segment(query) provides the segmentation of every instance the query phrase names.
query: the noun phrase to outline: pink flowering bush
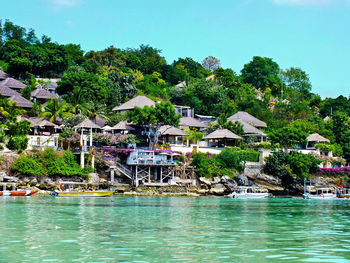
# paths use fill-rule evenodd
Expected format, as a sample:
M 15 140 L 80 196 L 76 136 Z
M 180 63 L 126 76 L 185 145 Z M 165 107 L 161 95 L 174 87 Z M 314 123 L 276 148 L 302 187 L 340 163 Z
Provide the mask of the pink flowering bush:
M 132 134 L 125 134 L 127 135 L 119 134 L 114 134 L 116 135 L 108 134 L 94 133 L 93 135 L 93 139 L 94 141 L 106 146 L 117 145 L 115 144 L 122 143 L 128 144 L 135 143 L 136 141 L 136 136 Z
M 79 134 L 75 132 L 73 132 L 70 136 L 65 138 L 66 141 L 71 144 L 76 144 L 80 142 L 80 134 Z
M 333 168 L 321 168 L 317 175 L 324 176 L 332 176 L 337 177 L 341 176 L 348 177 L 350 176 L 350 166 L 345 166 L 347 167 Z

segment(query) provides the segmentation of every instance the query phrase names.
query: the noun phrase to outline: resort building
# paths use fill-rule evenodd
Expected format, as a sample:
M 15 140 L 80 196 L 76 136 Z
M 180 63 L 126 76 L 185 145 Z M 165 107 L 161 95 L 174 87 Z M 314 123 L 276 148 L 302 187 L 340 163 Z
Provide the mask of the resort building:
M 13 78 L 9 77 L 1 81 L 0 82 L 0 86 L 7 87 L 16 90 L 20 90 L 25 88 L 26 86 L 26 85 L 19 81 Z
M 130 100 L 119 106 L 114 107 L 113 110 L 118 112 L 123 113 L 129 110 L 133 110 L 135 107 L 139 107 L 142 108 L 146 106 L 155 106 L 155 102 L 145 96 L 137 96 Z

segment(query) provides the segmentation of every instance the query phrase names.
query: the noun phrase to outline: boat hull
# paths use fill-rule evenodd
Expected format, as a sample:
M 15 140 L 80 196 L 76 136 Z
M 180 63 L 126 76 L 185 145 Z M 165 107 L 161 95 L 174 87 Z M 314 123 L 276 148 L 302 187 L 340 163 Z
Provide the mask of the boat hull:
M 38 192 L 38 190 L 26 190 L 24 191 L 4 191 L 0 192 L 0 196 L 30 196 Z
M 249 194 L 233 194 L 233 196 L 232 197 L 236 199 L 260 199 L 267 198 L 269 197 L 269 193 L 251 193 Z
M 71 192 L 61 192 L 55 191 L 50 195 L 53 195 L 59 197 L 105 197 L 112 196 L 114 192 L 110 191 L 106 192 L 96 192 L 92 191 L 78 192 L 73 191 Z
M 335 194 L 329 194 L 315 195 L 305 194 L 307 195 L 303 195 L 304 199 L 316 199 L 320 200 L 329 199 L 336 199 L 339 197 Z

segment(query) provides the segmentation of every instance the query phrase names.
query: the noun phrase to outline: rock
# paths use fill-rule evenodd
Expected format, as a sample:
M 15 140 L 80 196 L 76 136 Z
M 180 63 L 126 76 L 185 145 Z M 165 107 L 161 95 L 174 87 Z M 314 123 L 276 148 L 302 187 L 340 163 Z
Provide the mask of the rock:
M 218 177 L 214 177 L 213 179 L 213 183 L 216 184 L 220 183 L 221 179 Z
M 200 184 L 201 183 L 203 183 L 210 186 L 212 184 L 210 180 L 210 179 L 203 177 L 199 177 Z
M 276 178 L 272 176 L 265 174 L 262 173 L 262 174 L 257 175 L 256 179 L 255 177 L 255 181 L 264 181 L 269 184 L 281 186 L 282 183 L 280 179 L 278 178 Z
M 97 173 L 90 173 L 89 176 L 88 184 L 97 185 L 99 185 L 100 181 L 100 179 Z
M 226 189 L 226 187 L 222 184 L 219 183 L 219 184 L 212 185 L 211 189 L 209 191 L 211 194 L 222 195 L 225 193 Z
M 239 175 L 237 178 L 238 185 L 244 186 L 248 186 L 249 185 L 249 181 L 247 176 L 243 175 Z
M 43 185 L 47 185 L 49 186 L 56 185 L 56 181 L 55 183 L 50 177 L 42 177 L 44 178 L 40 178 L 40 184 Z M 32 180 L 33 184 L 35 182 L 33 178 L 33 182 Z

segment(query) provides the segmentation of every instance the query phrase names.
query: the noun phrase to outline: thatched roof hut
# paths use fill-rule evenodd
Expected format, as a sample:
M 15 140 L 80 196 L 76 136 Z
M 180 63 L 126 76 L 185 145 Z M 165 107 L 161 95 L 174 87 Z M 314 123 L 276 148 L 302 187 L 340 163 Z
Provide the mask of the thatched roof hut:
M 112 127 L 111 129 L 114 130 L 127 130 L 131 131 L 132 130 L 136 130 L 125 121 L 122 121 Z
M 243 130 L 245 135 L 257 135 L 266 136 L 266 134 L 255 127 L 251 125 L 250 124 L 243 121 L 239 121 L 243 126 Z
M 23 89 L 27 86 L 26 85 L 19 81 L 13 78 L 7 78 L 5 79 L 0 82 L 0 86 L 4 86 L 9 88 L 18 90 Z
M 85 120 L 78 124 L 79 125 L 74 126 L 75 129 L 87 128 L 88 129 L 100 129 L 102 128 L 87 118 Z
M 320 143 L 318 142 L 330 143 L 330 140 L 322 136 L 317 133 L 313 133 L 315 134 L 312 134 L 307 137 L 307 141 L 310 142 L 315 142 Z
M 55 128 L 59 127 L 55 124 L 43 118 L 37 118 L 33 117 L 35 118 L 30 118 L 27 120 L 31 122 L 30 127 L 32 128 L 37 127 L 41 128 L 46 127 L 51 127 Z
M 0 95 L 7 97 L 16 96 L 16 95 L 20 95 L 19 93 L 9 88 L 4 86 L 0 86 Z
M 114 107 L 113 110 L 114 111 L 119 111 L 123 112 L 125 111 L 134 109 L 136 106 L 142 108 L 146 106 L 155 106 L 155 102 L 152 100 L 144 96 L 138 96 L 130 100 L 119 106 Z
M 219 129 L 211 133 L 204 137 L 202 138 L 205 139 L 236 139 L 240 140 L 243 138 L 239 136 L 230 131 L 231 130 L 225 129 Z
M 5 72 L 1 70 L 0 71 L 0 80 L 3 80 L 9 77 L 9 75 Z
M 31 92 L 31 96 L 36 99 L 46 99 L 57 98 L 58 96 L 52 93 L 47 90 L 40 88 L 37 89 Z
M 16 103 L 17 105 L 18 106 L 24 108 L 32 108 L 33 104 L 32 102 L 26 99 L 19 95 L 15 95 L 10 97 L 9 96 L 9 100 L 10 100 Z
M 247 123 L 255 127 L 260 127 L 264 128 L 267 127 L 266 123 L 258 119 L 246 112 L 242 112 L 240 111 L 233 115 L 228 118 L 228 121 L 231 121 L 230 120 L 234 122 L 237 121 L 241 122 L 242 121 Z
M 180 117 L 180 122 L 179 126 L 181 127 L 188 128 L 207 128 L 208 126 L 202 123 L 198 120 L 194 118 L 190 117 L 182 117 L 181 119 Z
M 181 130 L 175 127 L 169 125 L 165 125 L 161 127 L 160 126 L 159 133 L 163 136 L 167 136 L 165 135 L 174 136 L 188 136 L 188 134 Z

